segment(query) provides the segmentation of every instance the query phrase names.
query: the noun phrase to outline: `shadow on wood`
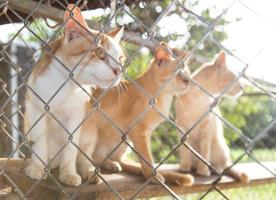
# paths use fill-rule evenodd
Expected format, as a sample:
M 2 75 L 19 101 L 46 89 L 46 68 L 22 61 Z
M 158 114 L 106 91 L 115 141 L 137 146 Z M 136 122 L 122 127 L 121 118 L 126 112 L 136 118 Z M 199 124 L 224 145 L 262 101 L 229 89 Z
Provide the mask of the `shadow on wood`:
M 1 190 L 0 195 L 11 192 L 11 188 L 16 188 L 17 186 L 20 190 L 15 192 L 19 197 L 23 195 L 31 199 L 47 200 L 51 199 L 52 200 L 67 199 L 66 195 L 71 197 L 77 194 L 76 199 L 82 200 L 101 199 L 117 199 L 116 195 L 106 183 L 102 182 L 96 186 L 91 184 L 84 187 L 82 185 L 78 187 L 68 187 L 49 177 L 47 180 L 39 182 L 32 180 L 24 175 L 23 169 L 26 162 L 19 159 L 14 159 L 8 160 L 4 158 L 0 160 L 1 172 L 4 168 L 4 172 L 1 177 L 0 182 L 2 182 L 0 186 Z M 220 189 L 227 189 L 240 187 L 251 186 L 276 182 L 276 162 L 262 162 L 266 169 L 257 163 L 249 163 L 237 164 L 235 168 L 247 172 L 251 180 L 251 183 L 246 184 L 239 182 L 227 176 L 223 176 L 220 182 L 215 186 Z M 123 173 L 111 174 L 103 173 L 104 178 L 123 198 L 129 198 L 137 192 L 142 186 L 145 181 L 143 177 L 139 177 L 134 175 Z M 210 188 L 212 183 L 218 177 L 214 176 L 209 177 L 195 177 L 195 182 L 193 186 L 189 187 L 169 185 L 172 191 L 178 194 L 186 194 L 206 191 Z M 161 186 L 149 184 L 143 188 L 136 198 L 147 198 L 159 196 L 170 196 L 169 192 Z M 169 164 L 165 164 L 161 169 L 177 171 L 177 165 Z M 56 172 L 53 172 L 53 176 L 56 177 Z M 268 168 L 271 172 L 267 170 Z

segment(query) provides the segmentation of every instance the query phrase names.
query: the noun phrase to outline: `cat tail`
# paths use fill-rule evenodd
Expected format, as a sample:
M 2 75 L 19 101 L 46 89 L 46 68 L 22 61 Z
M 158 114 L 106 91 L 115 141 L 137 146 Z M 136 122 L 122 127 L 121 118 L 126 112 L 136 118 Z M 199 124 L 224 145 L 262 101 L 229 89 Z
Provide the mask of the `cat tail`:
M 175 172 L 159 170 L 159 173 L 165 178 L 166 182 L 183 186 L 191 186 L 194 182 L 194 178 L 192 175 L 179 173 Z M 137 163 L 126 161 L 122 161 L 124 162 L 120 162 L 122 169 L 127 172 L 137 175 L 142 175 L 142 170 L 141 166 Z
M 233 167 L 231 167 L 231 168 L 227 170 L 226 174 L 227 174 L 233 178 L 242 182 L 243 183 L 247 183 L 251 180 L 250 179 L 247 173 L 244 172 L 236 169 Z
M 168 171 L 160 171 L 160 172 L 168 183 L 171 183 L 183 186 L 189 186 L 193 185 L 194 181 L 194 177 L 192 175 L 188 174 L 184 174 L 176 172 Z

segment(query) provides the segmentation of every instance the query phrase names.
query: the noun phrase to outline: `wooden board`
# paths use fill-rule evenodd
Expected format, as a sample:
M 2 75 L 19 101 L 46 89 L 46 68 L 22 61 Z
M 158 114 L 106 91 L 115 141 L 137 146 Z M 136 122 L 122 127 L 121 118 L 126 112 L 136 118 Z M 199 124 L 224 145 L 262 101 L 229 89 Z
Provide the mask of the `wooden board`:
M 3 197 L 9 195 L 12 191 L 12 187 L 8 185 L 3 182 L 0 182 L 0 197 Z
M 83 187 L 83 185 L 76 187 L 67 187 L 61 183 L 59 188 L 55 182 L 49 178 L 46 180 L 39 183 L 25 176 L 23 170 L 25 161 L 14 159 L 7 161 L 4 159 L 0 159 L 0 168 L 4 162 L 5 174 L 9 177 L 2 180 L 7 185 L 12 185 L 10 180 L 13 180 L 23 194 L 29 193 L 28 194 L 27 198 L 43 200 L 49 199 L 54 200 L 63 199 L 67 199 L 65 194 L 61 192 L 61 188 L 67 195 L 71 197 L 78 194 L 76 199 L 84 200 L 98 199 L 96 200 L 105 199 L 118 199 L 118 198 L 106 183 L 102 182 L 97 185 L 90 184 Z M 267 183 L 276 183 L 276 162 L 263 162 L 262 164 L 272 172 L 270 172 L 266 169 L 257 163 L 245 163 L 236 165 L 234 168 L 246 171 L 250 177 L 251 181 L 248 185 L 234 180 L 230 177 L 224 176 L 216 187 L 220 189 L 225 189 L 249 186 L 259 185 Z M 142 177 L 140 177 L 126 173 L 110 174 L 105 173 L 103 176 L 106 181 L 124 198 L 131 198 L 142 186 L 146 180 Z M 218 177 L 214 176 L 209 177 L 195 177 L 195 182 L 193 186 L 189 187 L 182 187 L 173 185 L 169 185 L 170 189 L 177 194 L 186 194 L 206 191 L 210 188 L 212 183 Z M 160 196 L 168 196 L 171 194 L 160 185 L 149 184 L 142 190 L 136 198 L 146 198 Z M 161 167 L 163 169 L 177 171 L 177 165 L 167 164 Z M 53 173 L 56 178 L 56 172 Z

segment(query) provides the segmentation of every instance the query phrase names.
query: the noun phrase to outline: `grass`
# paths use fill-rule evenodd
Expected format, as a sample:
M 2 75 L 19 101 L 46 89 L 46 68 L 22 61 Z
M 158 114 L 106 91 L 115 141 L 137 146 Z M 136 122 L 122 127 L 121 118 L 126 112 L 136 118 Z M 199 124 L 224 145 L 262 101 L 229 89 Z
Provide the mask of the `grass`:
M 222 192 L 228 199 L 233 200 L 275 200 L 276 198 L 276 184 L 269 184 L 265 185 L 257 186 L 253 187 L 249 187 L 234 189 L 222 190 Z M 197 200 L 203 197 L 203 200 L 223 200 L 227 199 L 225 198 L 220 194 L 215 191 L 208 194 L 204 197 L 202 196 L 206 193 L 200 193 L 184 195 L 180 196 L 182 198 L 180 199 L 191 200 Z M 149 200 L 171 200 L 175 198 L 170 197 L 158 197 L 156 198 L 152 198 Z
M 247 187 L 235 189 L 222 190 L 222 192 L 228 199 L 233 200 L 276 200 L 276 183 L 274 184 L 269 184 L 251 187 Z M 222 196 L 222 195 L 215 191 L 208 193 L 203 199 L 202 197 L 206 193 L 199 193 L 184 195 L 181 196 L 181 199 L 190 200 L 197 200 L 202 198 L 203 200 L 222 200 L 227 199 Z M 276 149 L 255 149 L 252 153 L 253 156 L 260 161 L 276 161 Z M 233 150 L 231 151 L 232 159 L 234 160 L 243 154 L 243 150 L 239 149 L 241 150 Z M 250 157 L 246 155 L 242 158 L 241 162 L 254 162 L 254 160 Z M 152 198 L 149 200 L 171 200 L 175 198 L 170 197 L 159 197 L 157 198 Z
M 255 160 L 253 158 L 254 158 L 260 161 L 276 161 L 276 149 L 254 149 L 252 152 L 252 158 L 250 156 L 246 155 L 244 156 L 240 162 L 254 162 Z M 236 150 L 231 150 L 231 152 L 232 160 L 236 160 L 239 156 L 243 154 L 245 152 L 241 149 L 234 149 Z

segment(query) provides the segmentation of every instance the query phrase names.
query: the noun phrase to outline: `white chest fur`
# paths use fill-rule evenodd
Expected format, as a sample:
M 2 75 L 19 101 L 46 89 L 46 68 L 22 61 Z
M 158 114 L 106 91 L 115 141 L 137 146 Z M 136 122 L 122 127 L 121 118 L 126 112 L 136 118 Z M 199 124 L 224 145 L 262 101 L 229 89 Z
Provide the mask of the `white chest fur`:
M 73 81 L 69 78 L 69 74 L 58 62 L 53 60 L 45 71 L 38 77 L 30 77 L 28 84 L 32 88 L 36 95 L 29 91 L 28 98 L 26 101 L 26 117 L 28 121 L 25 128 L 26 132 L 29 132 L 28 136 L 34 143 L 32 146 L 32 163 L 26 169 L 26 174 L 35 179 L 43 178 L 45 175 L 43 168 L 48 165 L 50 168 L 60 167 L 60 179 L 61 181 L 71 185 L 76 185 L 80 184 L 81 180 L 80 176 L 76 172 L 76 159 L 78 150 L 74 145 L 79 146 L 80 127 L 85 114 L 85 103 L 90 97 Z

